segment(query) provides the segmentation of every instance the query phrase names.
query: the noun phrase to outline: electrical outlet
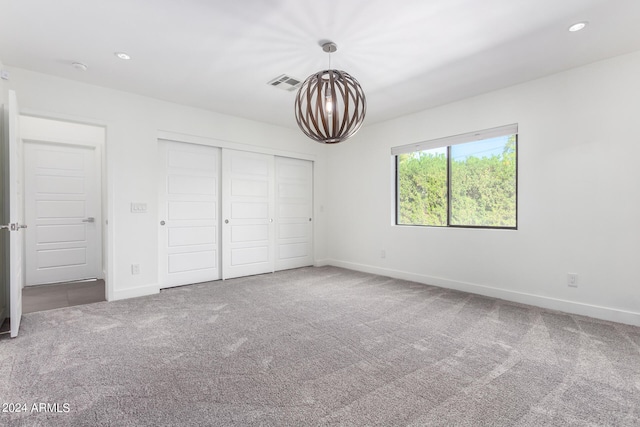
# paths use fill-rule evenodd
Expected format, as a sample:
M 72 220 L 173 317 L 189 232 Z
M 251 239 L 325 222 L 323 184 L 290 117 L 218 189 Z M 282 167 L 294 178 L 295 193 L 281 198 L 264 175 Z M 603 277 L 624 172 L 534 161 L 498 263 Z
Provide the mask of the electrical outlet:
M 137 275 L 140 274 L 140 265 L 138 264 L 132 264 L 131 267 L 131 272 L 133 275 Z
M 568 273 L 567 279 L 567 283 L 569 287 L 578 287 L 578 274 L 576 273 Z

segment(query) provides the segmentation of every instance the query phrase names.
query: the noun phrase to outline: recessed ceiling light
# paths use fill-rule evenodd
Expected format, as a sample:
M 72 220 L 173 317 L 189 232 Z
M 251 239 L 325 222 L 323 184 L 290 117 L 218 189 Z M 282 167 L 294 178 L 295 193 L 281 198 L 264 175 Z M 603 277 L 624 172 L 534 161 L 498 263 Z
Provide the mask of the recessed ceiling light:
M 87 71 L 88 68 L 87 65 L 79 62 L 73 62 L 72 65 L 75 69 L 82 71 Z
M 574 24 L 570 26 L 568 30 L 571 32 L 575 32 L 579 31 L 583 29 L 587 26 L 588 22 L 587 21 L 583 21 Z
M 129 60 L 132 58 L 127 53 L 123 52 L 116 52 L 114 54 L 120 59 L 125 60 Z

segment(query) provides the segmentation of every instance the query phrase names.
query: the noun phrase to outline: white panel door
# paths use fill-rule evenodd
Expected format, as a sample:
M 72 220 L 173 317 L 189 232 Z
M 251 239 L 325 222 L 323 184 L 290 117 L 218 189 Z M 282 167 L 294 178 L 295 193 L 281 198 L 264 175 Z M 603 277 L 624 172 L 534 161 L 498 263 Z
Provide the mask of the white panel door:
M 312 241 L 313 183 L 313 166 L 312 162 L 304 160 L 280 157 L 275 157 L 276 197 L 276 248 L 275 269 L 280 270 L 313 265 Z
M 222 217 L 224 221 L 222 229 L 223 279 L 265 273 L 274 271 L 274 159 L 271 155 L 224 149 L 222 149 Z
M 101 262 L 99 258 L 100 206 L 99 163 L 95 147 L 89 147 L 25 141 L 25 214 L 27 222 L 30 226 L 26 233 L 26 284 L 31 285 L 78 280 L 100 277 Z
M 8 199 L 9 209 L 9 245 L 10 317 L 11 321 L 10 336 L 15 338 L 18 334 L 22 315 L 22 290 L 24 285 L 23 268 L 23 229 L 23 197 L 22 180 L 20 172 L 20 167 L 22 158 L 21 154 L 22 150 L 19 132 L 19 118 L 18 106 L 15 91 L 9 91 L 8 108 L 8 146 L 6 152 L 8 153 L 9 191 Z
M 219 260 L 220 256 L 219 205 L 220 148 L 165 141 L 160 141 L 161 182 L 159 191 L 160 205 L 160 233 L 159 237 L 160 257 L 160 287 L 163 288 L 220 279 Z

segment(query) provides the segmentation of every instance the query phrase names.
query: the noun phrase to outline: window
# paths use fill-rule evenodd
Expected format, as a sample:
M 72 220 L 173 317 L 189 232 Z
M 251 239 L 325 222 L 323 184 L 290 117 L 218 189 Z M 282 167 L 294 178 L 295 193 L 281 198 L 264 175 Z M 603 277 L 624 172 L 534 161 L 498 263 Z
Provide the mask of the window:
M 396 225 L 409 225 L 496 228 L 516 229 L 517 224 L 517 124 L 467 134 L 393 148 L 392 152 L 396 161 Z

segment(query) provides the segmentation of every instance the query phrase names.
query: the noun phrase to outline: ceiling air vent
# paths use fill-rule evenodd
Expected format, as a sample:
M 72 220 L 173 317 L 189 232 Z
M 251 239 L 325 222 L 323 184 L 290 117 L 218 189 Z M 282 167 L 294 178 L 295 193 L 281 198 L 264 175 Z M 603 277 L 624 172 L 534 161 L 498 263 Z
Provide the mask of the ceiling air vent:
M 284 74 L 283 74 L 268 82 L 269 85 L 291 92 L 297 90 L 301 84 L 301 80 Z

